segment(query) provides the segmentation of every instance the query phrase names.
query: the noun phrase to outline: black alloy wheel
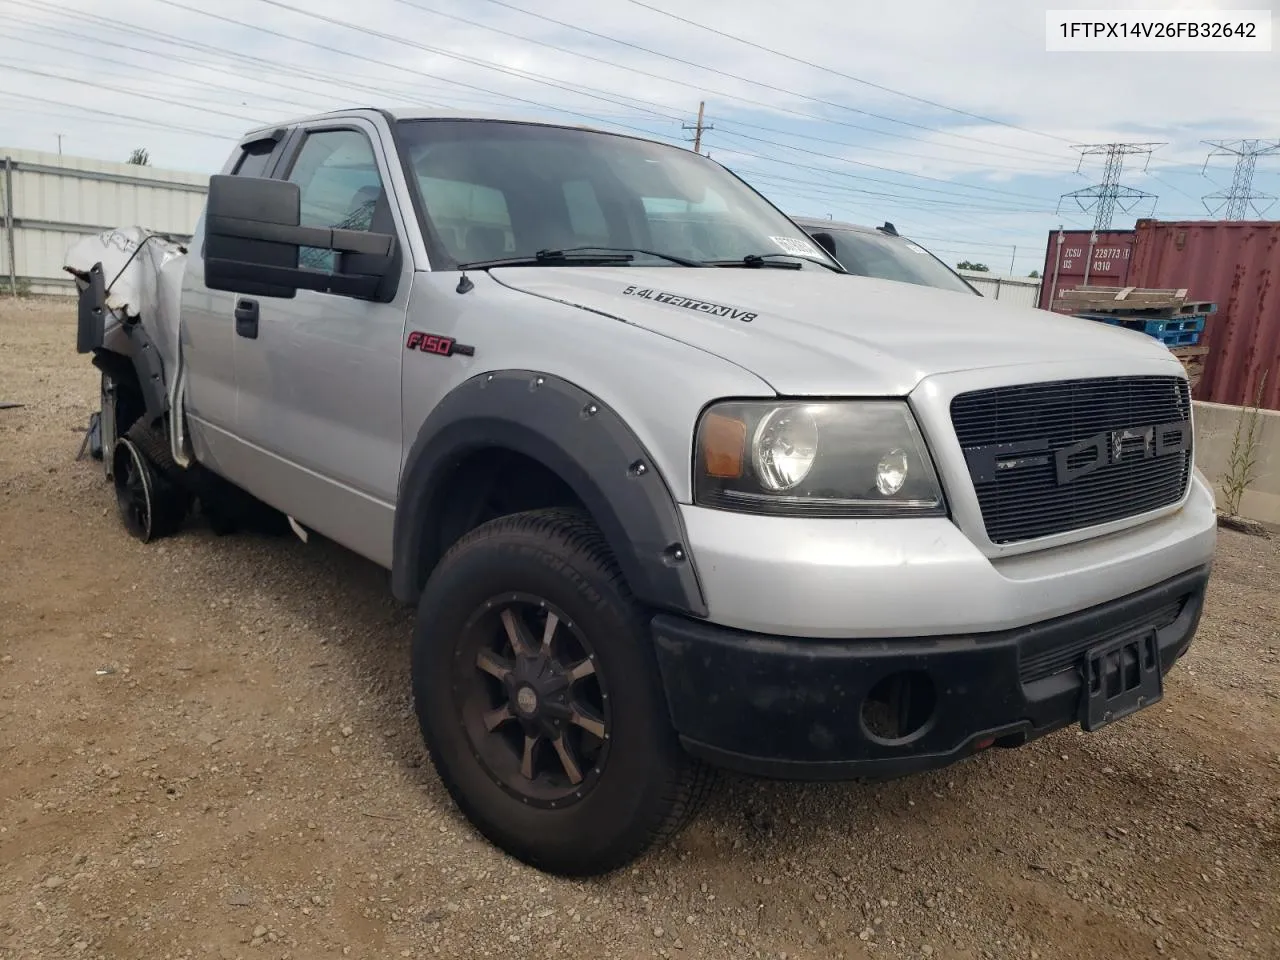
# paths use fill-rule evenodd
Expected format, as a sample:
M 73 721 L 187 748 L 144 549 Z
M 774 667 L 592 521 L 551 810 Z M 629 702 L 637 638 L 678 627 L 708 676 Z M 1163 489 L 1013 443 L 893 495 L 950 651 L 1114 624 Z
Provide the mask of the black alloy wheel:
M 512 593 L 488 600 L 468 621 L 456 651 L 453 682 L 461 710 L 462 723 L 477 758 L 497 784 L 525 803 L 554 808 L 578 801 L 593 787 L 608 756 L 609 694 L 588 640 L 563 612 L 547 600 L 530 594 Z
M 439 776 L 461 810 L 488 839 L 520 860 L 552 873 L 586 877 L 617 869 L 676 833 L 709 791 L 711 771 L 685 754 L 672 727 L 648 624 L 649 612 L 632 597 L 596 525 L 580 512 L 553 508 L 512 515 L 481 525 L 454 545 L 433 571 L 420 600 L 414 638 L 412 670 L 415 706 L 426 744 Z
M 131 536 L 145 543 L 175 533 L 185 516 L 187 506 L 184 494 L 156 469 L 138 444 L 128 437 L 121 437 L 116 442 L 112 455 L 112 480 L 122 522 Z

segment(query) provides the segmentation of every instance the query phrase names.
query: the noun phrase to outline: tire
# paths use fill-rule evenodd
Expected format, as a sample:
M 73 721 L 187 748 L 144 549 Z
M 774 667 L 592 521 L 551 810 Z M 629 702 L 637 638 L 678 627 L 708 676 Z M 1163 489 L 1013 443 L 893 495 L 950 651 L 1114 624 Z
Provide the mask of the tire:
M 171 481 L 176 485 L 180 484 L 183 471 L 174 460 L 168 436 L 164 430 L 149 427 L 140 422 L 134 422 L 124 434 L 138 449 L 147 460 L 152 469 Z
M 154 465 L 134 440 L 126 436 L 117 440 L 112 455 L 112 478 L 122 522 L 131 536 L 145 543 L 173 534 L 178 530 L 187 512 L 188 499 L 184 492 L 159 470 Z
M 626 865 L 649 847 L 672 837 L 695 811 L 711 786 L 711 771 L 685 754 L 672 729 L 644 609 L 631 595 L 595 524 L 580 513 L 564 510 L 541 510 L 500 518 L 475 529 L 452 547 L 434 570 L 420 600 L 413 644 L 412 671 L 415 705 L 422 733 L 437 772 L 460 810 L 491 842 L 525 863 L 554 874 L 581 877 L 599 875 Z M 550 660 L 516 656 L 512 624 L 519 622 L 525 630 L 513 630 L 528 653 L 550 650 Z M 556 618 L 550 649 L 543 646 L 545 619 Z

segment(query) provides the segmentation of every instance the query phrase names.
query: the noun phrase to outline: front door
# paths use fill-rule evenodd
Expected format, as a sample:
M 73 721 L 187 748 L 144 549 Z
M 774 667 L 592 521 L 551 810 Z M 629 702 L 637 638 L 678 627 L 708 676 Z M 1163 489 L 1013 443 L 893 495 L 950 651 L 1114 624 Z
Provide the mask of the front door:
M 394 510 L 401 454 L 401 368 L 407 304 L 412 282 L 412 264 L 405 245 L 407 211 L 401 211 L 386 184 L 391 181 L 380 132 L 371 122 L 356 118 L 304 126 L 276 175 L 298 184 L 301 191 L 301 224 L 395 233 L 400 254 L 400 276 L 388 285 L 388 303 L 301 290 L 292 298 L 257 298 L 256 336 L 236 336 L 237 435 L 253 453 L 252 492 L 295 517 L 303 524 L 384 565 L 390 565 Z M 299 266 L 333 270 L 339 254 L 303 247 Z

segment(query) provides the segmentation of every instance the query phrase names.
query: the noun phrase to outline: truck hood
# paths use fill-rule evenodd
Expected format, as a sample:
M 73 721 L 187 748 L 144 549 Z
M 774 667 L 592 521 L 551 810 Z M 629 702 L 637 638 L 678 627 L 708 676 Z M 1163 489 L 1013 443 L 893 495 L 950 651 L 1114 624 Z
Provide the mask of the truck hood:
M 756 374 L 782 395 L 907 395 L 924 377 L 963 370 L 1029 364 L 1088 362 L 1101 358 L 1172 359 L 1167 349 L 1152 337 L 1110 326 L 969 295 L 898 282 L 844 275 L 811 266 L 797 271 L 760 268 L 519 267 L 490 269 L 490 276 L 508 288 L 610 316 L 723 358 Z

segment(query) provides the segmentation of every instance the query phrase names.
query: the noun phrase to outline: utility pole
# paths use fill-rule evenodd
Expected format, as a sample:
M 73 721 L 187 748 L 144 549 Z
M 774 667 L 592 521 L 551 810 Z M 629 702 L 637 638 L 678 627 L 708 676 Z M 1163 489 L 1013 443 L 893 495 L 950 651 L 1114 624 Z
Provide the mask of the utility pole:
M 1016 257 L 1016 245 L 1012 245 L 1012 249 L 1010 267 L 1010 275 L 1011 277 L 1014 273 Z
M 1229 189 L 1202 197 L 1207 210 L 1213 215 L 1225 209 L 1224 216 L 1226 220 L 1243 220 L 1251 209 L 1260 219 L 1271 203 L 1260 209 L 1255 201 L 1264 200 L 1274 202 L 1276 198 L 1272 195 L 1252 192 L 1252 184 L 1257 158 L 1280 153 L 1280 140 L 1241 139 L 1241 140 L 1202 141 L 1214 149 L 1207 155 L 1202 175 L 1213 156 L 1232 155 L 1236 157 L 1232 183 Z M 1209 201 L 1219 201 L 1211 208 Z
M 57 151 L 59 156 L 63 155 L 62 154 L 62 140 L 64 135 L 60 133 L 56 134 L 58 144 Z
M 1063 199 L 1074 199 L 1082 211 L 1095 210 L 1094 231 L 1110 229 L 1115 208 L 1119 206 L 1127 214 L 1139 200 L 1146 199 L 1156 200 L 1156 195 L 1134 188 L 1120 185 L 1119 181 L 1123 166 L 1124 157 L 1135 154 L 1146 154 L 1148 158 L 1153 150 L 1165 144 L 1159 143 L 1109 143 L 1092 145 L 1078 145 L 1073 148 L 1081 152 L 1077 173 L 1086 156 L 1105 155 L 1103 178 L 1100 184 L 1061 195 L 1059 203 L 1059 211 Z M 1130 201 L 1127 205 L 1122 201 Z
M 700 101 L 696 124 L 692 125 L 687 124 L 683 125 L 683 129 L 694 131 L 693 149 L 695 153 L 701 153 L 701 148 L 702 136 L 705 131 L 713 130 L 715 126 L 704 124 L 705 105 L 705 101 Z

